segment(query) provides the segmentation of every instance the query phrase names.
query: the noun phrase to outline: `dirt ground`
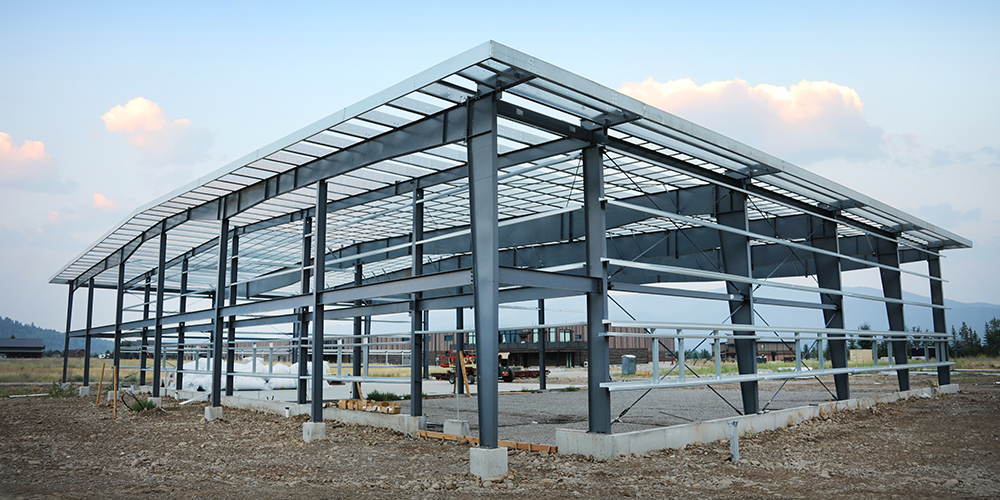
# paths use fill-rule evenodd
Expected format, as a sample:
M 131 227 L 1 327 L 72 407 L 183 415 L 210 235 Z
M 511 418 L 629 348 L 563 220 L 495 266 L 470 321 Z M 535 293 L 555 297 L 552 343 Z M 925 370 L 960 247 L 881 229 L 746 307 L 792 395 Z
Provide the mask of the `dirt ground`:
M 327 440 L 305 444 L 301 438 L 302 418 L 287 418 L 227 408 L 223 421 L 204 422 L 201 402 L 182 406 L 167 398 L 163 409 L 112 417 L 110 407 L 82 397 L 0 399 L 0 498 L 331 498 L 473 498 L 514 496 L 536 498 L 700 497 L 720 498 L 1000 498 L 1000 387 L 997 376 L 955 375 L 962 391 L 953 395 L 881 405 L 869 410 L 843 412 L 797 426 L 758 434 L 741 440 L 741 461 L 729 462 L 729 442 L 718 442 L 607 461 L 523 452 L 509 453 L 510 475 L 486 487 L 468 474 L 468 446 L 409 438 L 390 431 L 327 422 Z

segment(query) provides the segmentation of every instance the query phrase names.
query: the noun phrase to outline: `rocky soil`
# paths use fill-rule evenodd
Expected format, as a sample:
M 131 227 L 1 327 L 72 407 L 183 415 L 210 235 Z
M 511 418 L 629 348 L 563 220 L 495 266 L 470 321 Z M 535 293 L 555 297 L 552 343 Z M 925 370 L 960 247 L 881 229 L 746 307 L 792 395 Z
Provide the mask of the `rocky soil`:
M 92 398 L 0 398 L 0 498 L 314 498 L 480 498 L 484 497 L 557 498 L 684 497 L 725 498 L 997 498 L 1000 494 L 1000 390 L 993 376 L 956 376 L 960 394 L 881 405 L 869 410 L 843 412 L 791 427 L 742 438 L 740 462 L 729 462 L 729 444 L 723 441 L 607 461 L 523 452 L 510 452 L 510 474 L 485 483 L 468 475 L 468 445 L 410 438 L 390 431 L 327 422 L 327 440 L 305 444 L 301 438 L 302 420 L 226 408 L 224 421 L 203 421 L 203 402 L 182 406 L 167 398 L 163 409 L 132 414 L 120 408 L 117 420 L 106 403 L 96 406 Z

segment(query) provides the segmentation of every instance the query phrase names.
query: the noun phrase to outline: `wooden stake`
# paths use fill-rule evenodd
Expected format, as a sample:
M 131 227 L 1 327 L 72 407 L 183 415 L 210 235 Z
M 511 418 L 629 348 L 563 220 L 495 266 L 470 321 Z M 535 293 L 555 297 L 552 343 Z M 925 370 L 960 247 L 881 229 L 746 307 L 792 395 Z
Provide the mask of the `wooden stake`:
M 119 367 L 116 365 L 114 368 L 114 388 L 113 418 L 117 418 L 117 407 L 118 399 L 119 371 Z
M 360 382 L 355 382 L 356 388 L 360 399 L 363 400 L 364 400 L 364 396 L 362 392 Z
M 457 356 L 459 361 L 459 366 L 461 370 L 462 378 L 464 384 L 466 396 L 471 398 L 469 387 L 468 378 L 465 367 L 464 360 L 464 352 L 462 352 Z M 456 379 L 456 384 L 458 383 Z M 457 385 L 456 386 L 457 391 Z
M 106 364 L 107 363 L 102 363 L 102 369 L 96 398 L 95 403 L 95 405 L 99 405 L 100 398 L 103 384 L 103 380 Z

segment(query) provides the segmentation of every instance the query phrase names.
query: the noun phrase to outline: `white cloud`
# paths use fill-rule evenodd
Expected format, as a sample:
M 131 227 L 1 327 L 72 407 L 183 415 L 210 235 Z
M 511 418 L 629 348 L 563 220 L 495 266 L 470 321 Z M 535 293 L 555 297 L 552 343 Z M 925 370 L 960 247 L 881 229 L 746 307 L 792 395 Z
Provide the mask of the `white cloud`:
M 173 120 L 155 103 L 143 97 L 137 97 L 127 102 L 124 106 L 118 104 L 101 117 L 109 131 L 123 134 L 131 145 L 154 164 L 188 164 L 206 158 L 206 153 L 213 140 L 213 134 L 207 130 L 193 127 L 189 119 L 179 119 Z
M 626 83 L 619 89 L 622 93 L 745 143 L 763 151 L 796 163 L 805 163 L 836 158 L 854 160 L 877 158 L 884 154 L 881 149 L 883 130 L 868 123 L 860 96 L 854 89 L 826 81 L 802 81 L 789 87 L 761 84 L 752 87 L 745 80 L 713 81 L 700 86 L 688 78 L 661 83 L 650 78 L 640 83 Z
M 27 140 L 20 146 L 16 145 L 9 134 L 0 132 L 0 186 L 26 189 L 31 191 L 64 192 L 73 186 L 60 179 L 57 169 L 57 161 L 46 152 L 44 142 Z
M 94 193 L 93 198 L 95 207 L 106 210 L 113 210 L 117 208 L 118 204 L 116 201 L 107 198 L 100 193 Z

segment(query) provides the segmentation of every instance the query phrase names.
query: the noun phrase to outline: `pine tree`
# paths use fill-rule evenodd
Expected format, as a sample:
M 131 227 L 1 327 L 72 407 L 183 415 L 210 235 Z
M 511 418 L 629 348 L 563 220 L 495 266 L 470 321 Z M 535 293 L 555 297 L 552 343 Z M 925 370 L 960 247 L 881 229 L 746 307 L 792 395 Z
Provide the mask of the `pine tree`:
M 961 350 L 964 356 L 975 356 L 982 353 L 982 345 L 978 333 L 969 327 L 963 322 L 961 327 L 958 332 L 958 338 Z
M 1000 319 L 994 317 L 986 323 L 984 328 L 985 346 L 985 351 L 988 355 L 995 356 L 1000 355 Z

